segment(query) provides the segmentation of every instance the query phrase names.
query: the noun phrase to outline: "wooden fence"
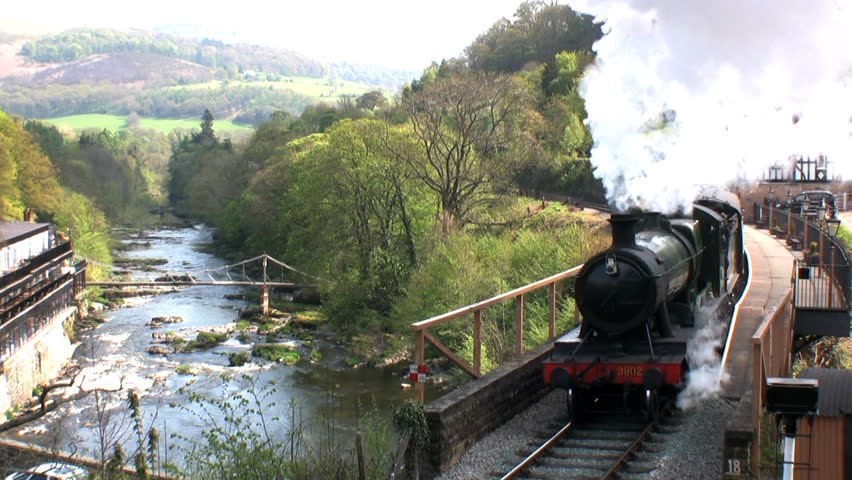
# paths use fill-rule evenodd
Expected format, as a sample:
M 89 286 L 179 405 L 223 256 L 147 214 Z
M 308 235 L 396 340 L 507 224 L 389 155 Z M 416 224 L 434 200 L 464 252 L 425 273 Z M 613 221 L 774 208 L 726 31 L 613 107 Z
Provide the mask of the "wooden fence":
M 752 337 L 753 352 L 752 365 L 752 426 L 754 434 L 752 445 L 751 466 L 752 478 L 759 478 L 759 470 L 761 462 L 761 447 L 762 443 L 760 421 L 764 408 L 766 396 L 766 377 L 786 377 L 790 375 L 792 364 L 792 357 L 791 352 L 793 340 L 792 336 L 793 306 L 792 302 L 793 290 L 790 289 L 774 312 L 766 316 L 755 332 Z
M 525 295 L 541 289 L 548 288 L 549 296 L 549 339 L 555 338 L 556 334 L 557 292 L 557 283 L 577 275 L 582 267 L 580 265 L 546 278 L 488 299 L 429 319 L 415 323 L 411 326 L 415 332 L 415 361 L 418 371 L 425 373 L 425 346 L 427 341 L 474 378 L 478 378 L 483 374 L 481 369 L 482 313 L 488 307 L 512 300 L 516 300 L 515 315 L 516 344 L 514 353 L 519 356 L 524 350 L 524 333 Z M 473 329 L 473 365 L 471 365 L 429 333 L 428 329 L 466 315 L 472 315 Z M 423 402 L 425 397 L 424 383 L 417 381 L 416 386 L 417 400 Z M 575 317 L 579 314 L 575 308 Z

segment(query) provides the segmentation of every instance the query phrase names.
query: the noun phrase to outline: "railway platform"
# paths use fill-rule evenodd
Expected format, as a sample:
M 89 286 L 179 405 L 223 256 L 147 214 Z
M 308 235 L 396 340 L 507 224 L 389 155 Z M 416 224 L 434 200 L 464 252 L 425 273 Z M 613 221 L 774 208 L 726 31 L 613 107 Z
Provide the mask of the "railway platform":
M 726 398 L 739 400 L 750 389 L 752 380 L 752 357 L 753 353 L 752 336 L 766 316 L 778 308 L 791 288 L 791 273 L 796 256 L 782 241 L 761 230 L 746 225 L 745 234 L 746 247 L 750 260 L 751 278 L 735 317 L 722 368 L 727 378 L 721 383 L 721 395 Z

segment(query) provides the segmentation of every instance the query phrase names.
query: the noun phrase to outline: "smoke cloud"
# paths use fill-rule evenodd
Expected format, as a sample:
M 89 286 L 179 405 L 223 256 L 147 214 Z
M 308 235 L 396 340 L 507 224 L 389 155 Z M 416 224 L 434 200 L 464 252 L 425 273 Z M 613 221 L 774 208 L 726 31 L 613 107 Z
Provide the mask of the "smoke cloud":
M 826 153 L 836 172 L 852 179 L 852 4 L 844 0 L 777 0 L 770 2 L 762 0 L 688 0 L 666 1 L 642 0 L 569 0 L 573 8 L 604 21 L 604 37 L 594 45 L 598 61 L 585 74 L 580 90 L 589 113 L 588 123 L 595 139 L 591 157 L 598 176 L 603 179 L 610 203 L 617 211 L 637 207 L 671 213 L 679 208 L 690 209 L 698 184 L 726 185 L 734 181 L 759 179 L 768 166 L 797 154 L 814 157 Z
M 690 367 L 685 389 L 679 394 L 677 402 L 680 409 L 688 409 L 697 405 L 702 401 L 717 395 L 721 384 L 728 380 L 729 375 L 721 370 L 721 358 L 717 351 L 717 347 L 724 341 L 724 337 L 727 331 L 727 321 L 713 314 L 711 308 L 707 307 L 698 310 L 695 317 L 696 331 L 692 338 L 688 340 L 687 349 L 688 353 L 687 357 Z

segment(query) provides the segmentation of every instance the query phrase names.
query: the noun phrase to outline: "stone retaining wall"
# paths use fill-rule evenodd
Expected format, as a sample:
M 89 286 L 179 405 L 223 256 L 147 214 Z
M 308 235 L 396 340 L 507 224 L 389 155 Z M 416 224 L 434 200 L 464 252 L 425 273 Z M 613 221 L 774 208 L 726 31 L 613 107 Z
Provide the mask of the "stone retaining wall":
M 76 307 L 68 307 L 46 325 L 37 335 L 33 337 L 0 365 L 0 415 L 16 405 L 22 405 L 31 400 L 33 389 L 39 385 L 47 383 L 56 376 L 73 353 L 74 347 L 65 332 L 65 322 L 73 322 L 77 311 Z
M 471 445 L 547 394 L 551 389 L 543 381 L 542 361 L 550 355 L 553 349 L 553 341 L 508 362 L 486 375 L 469 383 L 426 405 L 425 410 L 430 433 L 429 458 L 433 467 L 442 472 L 455 464 Z

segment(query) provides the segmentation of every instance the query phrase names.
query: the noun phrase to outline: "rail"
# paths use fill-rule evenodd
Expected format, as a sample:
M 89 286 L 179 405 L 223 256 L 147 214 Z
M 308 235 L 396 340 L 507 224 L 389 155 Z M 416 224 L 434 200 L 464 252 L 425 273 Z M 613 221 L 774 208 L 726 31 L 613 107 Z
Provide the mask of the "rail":
M 428 341 L 443 354 L 475 379 L 481 376 L 482 313 L 487 307 L 512 300 L 516 300 L 515 321 L 516 340 L 515 355 L 523 354 L 525 302 L 525 294 L 548 287 L 549 291 L 549 339 L 556 338 L 557 282 L 576 276 L 583 265 L 579 265 L 570 269 L 480 302 L 476 303 L 412 324 L 412 328 L 415 332 L 415 361 L 418 371 L 425 371 L 425 345 Z M 427 331 L 430 328 L 471 313 L 473 321 L 473 366 L 468 363 Z M 419 402 L 424 400 L 424 384 L 418 381 L 415 386 Z
M 757 478 L 761 462 L 761 429 L 760 421 L 764 408 L 766 396 L 766 377 L 788 377 L 791 370 L 792 364 L 791 352 L 793 340 L 792 322 L 793 314 L 793 289 L 791 288 L 774 311 L 767 315 L 752 336 L 752 422 L 754 437 L 752 442 L 751 469 L 754 478 Z
M 514 478 L 527 468 L 533 464 L 546 452 L 571 430 L 573 429 L 575 422 L 572 420 L 565 425 L 556 433 L 547 440 L 544 444 L 539 447 L 511 470 L 500 479 L 502 480 L 510 480 Z

